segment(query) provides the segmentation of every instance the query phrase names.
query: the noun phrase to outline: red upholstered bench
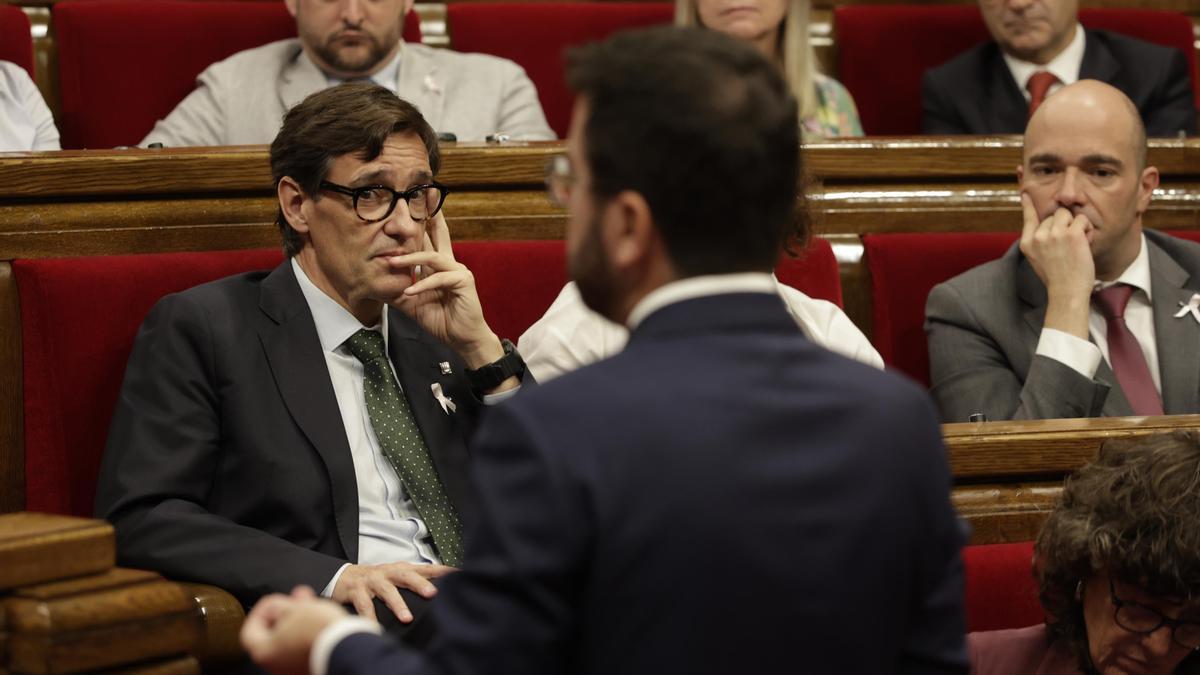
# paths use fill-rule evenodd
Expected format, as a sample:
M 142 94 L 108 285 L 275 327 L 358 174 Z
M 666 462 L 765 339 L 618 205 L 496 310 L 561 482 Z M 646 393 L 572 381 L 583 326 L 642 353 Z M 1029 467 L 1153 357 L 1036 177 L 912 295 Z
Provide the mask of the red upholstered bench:
M 24 462 L 25 510 L 87 516 L 92 512 L 96 477 L 115 403 L 134 337 L 147 311 L 164 295 L 243 271 L 274 268 L 283 258 L 279 249 L 18 260 L 12 261 L 20 306 L 23 378 Z M 455 256 L 473 271 L 486 318 L 496 333 L 515 340 L 551 303 L 566 281 L 565 248 L 562 240 L 543 241 L 467 241 L 455 243 Z M 828 243 L 817 239 L 801 261 L 785 260 L 779 268 L 780 279 L 816 297 L 841 302 L 837 266 Z
M 22 9 L 14 5 L 0 5 L 0 59 L 11 62 L 23 68 L 33 77 L 33 51 L 30 22 Z
M 843 302 L 838 263 L 831 246 L 828 241 L 814 237 L 806 249 L 799 251 L 796 257 L 782 255 L 776 267 L 775 273 L 780 282 L 802 291 L 811 297 L 830 301 L 841 307 Z
M 195 78 L 209 65 L 242 50 L 297 35 L 294 22 L 282 2 L 215 1 L 211 2 L 163 2 L 159 0 L 69 0 L 54 4 L 52 11 L 58 49 L 60 100 L 59 127 L 64 148 L 105 148 L 138 143 L 151 129 L 156 121 L 166 115 L 195 88 Z M 405 40 L 420 41 L 419 18 L 410 12 L 404 30 Z
M 940 65 L 970 48 L 990 38 L 977 6 L 972 4 L 938 6 L 918 5 L 849 5 L 836 8 L 834 18 L 838 55 L 837 77 L 854 97 L 865 132 L 870 135 L 913 135 L 921 132 L 921 78 L 927 69 Z M 1191 63 L 1193 90 L 1197 81 L 1197 67 L 1193 52 L 1192 20 L 1184 14 L 1139 9 L 1087 8 L 1080 11 L 1080 21 L 1087 28 L 1111 30 L 1152 42 L 1181 49 Z
M 873 343 L 887 365 L 929 386 L 929 363 L 924 328 L 924 313 L 927 296 L 934 286 L 978 265 L 1001 256 L 1020 234 L 1015 232 L 993 233 L 876 234 L 863 236 L 866 265 L 871 277 L 871 290 Z
M 1023 627 L 1043 623 L 1044 615 L 1038 597 L 1037 585 L 1032 572 L 1033 542 L 966 546 L 963 551 L 966 581 L 965 596 L 967 627 L 969 632 Z
M 558 2 L 502 3 L 451 2 L 447 4 L 448 31 L 453 49 L 463 52 L 481 52 L 510 59 L 522 66 L 536 86 L 542 106 L 551 127 L 560 138 L 566 138 L 574 98 L 566 85 L 564 71 L 564 53 L 566 48 L 602 39 L 620 29 L 671 22 L 674 14 L 673 4 L 658 2 Z

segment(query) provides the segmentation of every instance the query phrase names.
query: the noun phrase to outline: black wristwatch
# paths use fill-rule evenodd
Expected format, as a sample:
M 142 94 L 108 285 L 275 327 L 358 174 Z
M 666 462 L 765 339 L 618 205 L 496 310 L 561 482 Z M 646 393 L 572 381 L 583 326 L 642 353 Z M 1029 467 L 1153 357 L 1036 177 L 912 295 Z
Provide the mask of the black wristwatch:
M 526 369 L 525 363 L 513 343 L 507 339 L 502 339 L 501 344 L 505 353 L 500 359 L 476 369 L 468 369 L 464 372 L 472 388 L 477 392 L 482 393 L 494 389 L 510 377 L 523 375 Z

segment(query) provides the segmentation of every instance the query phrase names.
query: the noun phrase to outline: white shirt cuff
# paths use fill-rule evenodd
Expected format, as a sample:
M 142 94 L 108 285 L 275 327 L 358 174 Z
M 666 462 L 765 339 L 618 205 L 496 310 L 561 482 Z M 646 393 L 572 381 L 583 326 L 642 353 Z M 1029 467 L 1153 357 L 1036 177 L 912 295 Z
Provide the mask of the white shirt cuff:
M 383 631 L 381 625 L 375 621 L 357 616 L 351 616 L 339 620 L 321 631 L 314 642 L 310 654 L 309 665 L 312 675 L 326 675 L 329 669 L 329 661 L 336 646 L 345 638 L 355 634 L 366 633 L 381 635 Z
M 335 574 L 325 587 L 320 593 L 321 597 L 327 598 L 331 598 L 334 590 L 341 575 L 353 563 L 344 563 Z
M 1094 378 L 1102 358 L 1100 348 L 1089 341 L 1052 328 L 1043 328 L 1035 353 L 1057 361 L 1074 370 L 1090 380 Z
M 521 389 L 521 385 L 518 385 L 517 387 L 497 393 L 487 394 L 483 395 L 483 404 L 489 406 L 496 405 L 513 396 Z

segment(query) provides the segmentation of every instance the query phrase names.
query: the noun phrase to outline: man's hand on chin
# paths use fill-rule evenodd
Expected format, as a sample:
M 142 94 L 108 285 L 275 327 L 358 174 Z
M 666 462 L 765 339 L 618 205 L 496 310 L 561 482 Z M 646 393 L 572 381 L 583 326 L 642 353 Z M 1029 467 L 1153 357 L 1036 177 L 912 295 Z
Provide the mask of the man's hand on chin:
M 426 230 L 425 250 L 389 258 L 389 267 L 398 272 L 406 270 L 413 274 L 413 284 L 389 304 L 413 318 L 429 333 L 455 350 L 470 368 L 477 368 L 503 356 L 503 349 L 499 340 L 486 325 L 472 272 L 454 258 L 450 237 L 443 213 L 439 212 Z
M 275 594 L 262 598 L 250 611 L 240 633 L 241 643 L 256 664 L 277 675 L 287 675 L 309 673 L 309 656 L 314 642 L 323 630 L 348 614 L 342 607 L 331 601 L 317 598 L 310 587 L 301 586 L 296 588 L 290 596 Z
M 1065 208 L 1060 207 L 1046 219 L 1040 219 L 1028 194 L 1022 193 L 1021 198 L 1024 220 L 1020 249 L 1047 290 L 1047 307 L 1044 326 L 1087 340 L 1090 299 L 1096 277 L 1095 266 L 1090 247 L 1094 234 L 1094 227 L 1086 215 L 1075 215 Z

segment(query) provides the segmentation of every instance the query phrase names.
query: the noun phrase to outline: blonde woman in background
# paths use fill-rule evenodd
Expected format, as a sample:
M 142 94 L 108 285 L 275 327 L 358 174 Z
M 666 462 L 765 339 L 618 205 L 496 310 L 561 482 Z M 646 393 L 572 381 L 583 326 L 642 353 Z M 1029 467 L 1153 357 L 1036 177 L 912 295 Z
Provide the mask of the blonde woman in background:
M 820 138 L 864 135 L 853 99 L 841 83 L 817 72 L 815 54 L 808 38 L 809 0 L 676 0 L 676 24 L 684 26 L 702 26 L 753 44 L 766 56 L 782 69 L 799 104 L 801 129 L 806 138 Z

